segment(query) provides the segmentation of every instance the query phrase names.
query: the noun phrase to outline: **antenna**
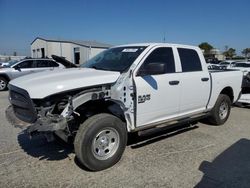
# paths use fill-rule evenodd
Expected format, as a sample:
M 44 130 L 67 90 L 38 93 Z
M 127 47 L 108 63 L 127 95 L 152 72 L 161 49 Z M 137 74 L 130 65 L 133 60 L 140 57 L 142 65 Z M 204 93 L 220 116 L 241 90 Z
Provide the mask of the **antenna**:
M 167 42 L 166 41 L 166 32 L 164 32 L 163 35 L 163 43 Z

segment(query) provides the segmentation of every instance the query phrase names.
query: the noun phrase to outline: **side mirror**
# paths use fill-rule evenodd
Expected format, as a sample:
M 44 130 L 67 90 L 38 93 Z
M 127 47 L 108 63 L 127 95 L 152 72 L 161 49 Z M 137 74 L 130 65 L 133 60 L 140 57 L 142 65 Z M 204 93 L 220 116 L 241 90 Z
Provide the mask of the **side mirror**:
M 141 76 L 154 75 L 164 74 L 165 72 L 165 63 L 157 62 L 152 62 L 154 63 L 150 63 L 138 70 L 140 71 L 137 74 L 137 76 Z
M 21 71 L 21 69 L 19 65 L 17 65 L 13 67 L 15 68 L 13 69 L 20 71 Z

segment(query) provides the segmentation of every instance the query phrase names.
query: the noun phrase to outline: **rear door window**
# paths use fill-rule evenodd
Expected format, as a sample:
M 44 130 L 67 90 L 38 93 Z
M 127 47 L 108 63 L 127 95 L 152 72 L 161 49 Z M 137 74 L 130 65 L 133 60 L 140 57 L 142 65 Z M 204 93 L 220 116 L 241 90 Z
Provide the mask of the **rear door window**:
M 178 48 L 178 51 L 181 62 L 182 70 L 182 72 L 189 72 L 198 71 L 202 71 L 202 68 L 200 59 L 197 52 L 196 51 L 192 49 Z
M 49 62 L 45 60 L 36 60 L 36 67 L 38 68 L 42 68 L 49 67 Z

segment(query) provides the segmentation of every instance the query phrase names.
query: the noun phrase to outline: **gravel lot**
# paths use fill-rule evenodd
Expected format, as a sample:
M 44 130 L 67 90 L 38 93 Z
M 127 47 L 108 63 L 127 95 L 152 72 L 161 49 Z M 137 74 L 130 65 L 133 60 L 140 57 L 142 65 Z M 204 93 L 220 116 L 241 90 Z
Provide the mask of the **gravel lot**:
M 228 122 L 224 125 L 219 127 L 211 126 L 199 123 L 195 127 L 174 132 L 166 131 L 156 134 L 138 137 L 131 139 L 121 160 L 118 164 L 111 168 L 100 172 L 89 172 L 79 165 L 76 161 L 72 146 L 57 142 L 47 143 L 44 137 L 37 137 L 30 140 L 28 136 L 22 133 L 20 129 L 12 126 L 8 123 L 5 117 L 5 110 L 9 104 L 7 97 L 9 92 L 1 92 L 0 95 L 0 163 L 0 187 L 7 187 L 102 187 L 196 187 L 250 187 L 250 115 L 249 117 L 250 108 L 242 108 L 234 107 Z

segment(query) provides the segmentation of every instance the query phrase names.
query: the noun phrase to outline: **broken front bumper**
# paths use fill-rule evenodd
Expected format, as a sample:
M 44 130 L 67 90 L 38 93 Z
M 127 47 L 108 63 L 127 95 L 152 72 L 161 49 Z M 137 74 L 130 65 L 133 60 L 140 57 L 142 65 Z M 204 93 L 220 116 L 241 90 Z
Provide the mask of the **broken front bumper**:
M 12 106 L 9 106 L 6 110 L 6 117 L 9 122 L 16 127 L 18 127 L 26 130 L 29 134 L 39 133 L 53 132 L 66 129 L 68 124 L 67 119 L 60 115 L 50 115 L 38 118 L 34 123 L 28 123 L 21 120 L 16 116 Z
M 24 129 L 30 126 L 32 124 L 23 121 L 18 118 L 17 118 L 15 114 L 12 106 L 9 106 L 6 110 L 5 112 L 7 120 L 14 126 L 19 128 Z

